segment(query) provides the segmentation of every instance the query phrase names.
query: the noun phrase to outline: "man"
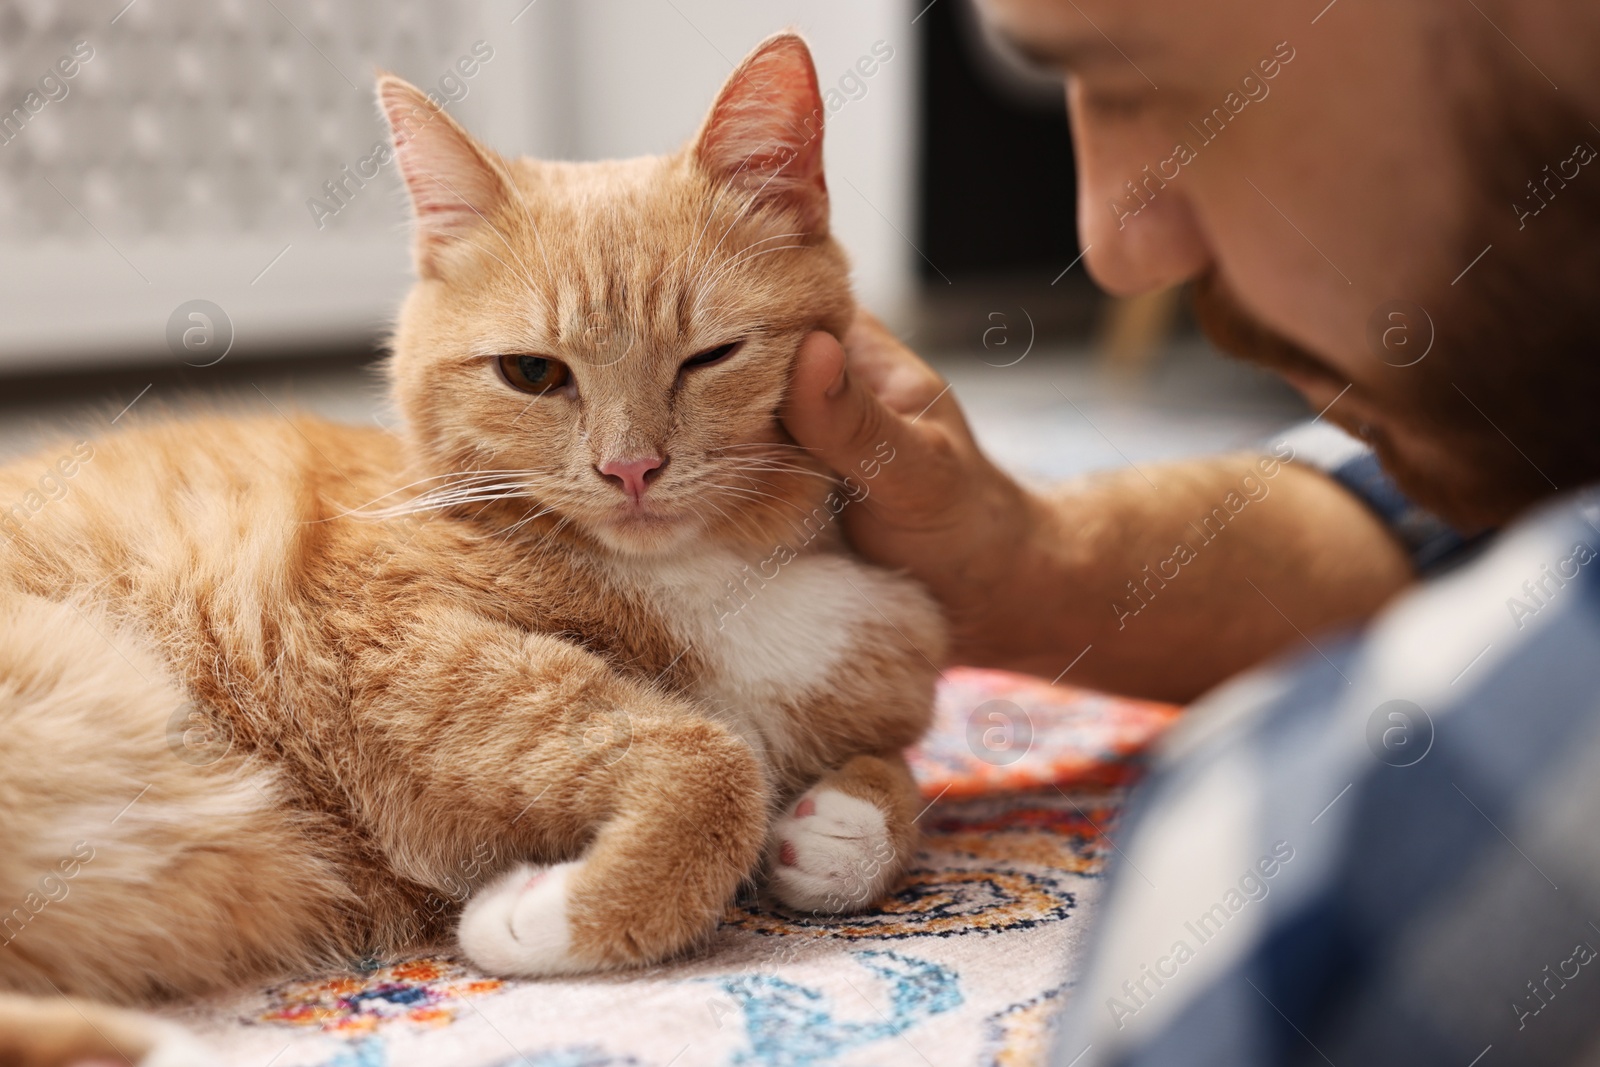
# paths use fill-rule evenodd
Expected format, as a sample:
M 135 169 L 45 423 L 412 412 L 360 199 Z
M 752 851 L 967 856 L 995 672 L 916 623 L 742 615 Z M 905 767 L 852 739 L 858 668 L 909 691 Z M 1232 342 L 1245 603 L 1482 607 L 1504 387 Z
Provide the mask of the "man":
M 869 319 L 840 343 L 817 334 L 802 349 L 785 418 L 792 435 L 844 472 L 886 439 L 897 451 L 866 502 L 843 516 L 858 551 L 922 578 L 947 608 L 960 661 L 1022 670 L 1121 691 L 1185 701 L 1270 658 L 1206 698 L 1165 742 L 1121 829 L 1095 947 L 1078 974 L 1056 1052 L 1059 1064 L 1530 1064 L 1600 1061 L 1600 562 L 1600 509 L 1583 488 L 1600 477 L 1600 301 L 1600 80 L 1600 8 L 1551 0 L 1216 0 L 988 0 L 986 15 L 999 38 L 1064 75 L 1079 169 L 1079 220 L 1089 270 L 1117 295 L 1194 281 L 1201 323 L 1220 346 L 1281 373 L 1321 415 L 1264 452 L 1106 475 L 1044 494 L 1024 489 L 981 455 L 940 378 Z

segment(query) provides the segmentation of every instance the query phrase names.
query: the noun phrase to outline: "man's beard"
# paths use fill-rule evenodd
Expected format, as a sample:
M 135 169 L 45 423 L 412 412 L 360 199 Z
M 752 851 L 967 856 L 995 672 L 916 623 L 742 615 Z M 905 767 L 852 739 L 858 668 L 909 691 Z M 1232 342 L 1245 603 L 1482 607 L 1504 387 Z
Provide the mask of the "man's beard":
M 1600 477 L 1600 158 L 1579 169 L 1577 176 L 1538 190 L 1550 203 L 1521 227 L 1512 204 L 1539 205 L 1526 183 L 1540 183 L 1583 142 L 1600 147 L 1600 136 L 1580 111 L 1502 62 L 1494 61 L 1488 98 L 1462 102 L 1462 164 L 1471 169 L 1474 195 L 1459 235 L 1433 259 L 1441 276 L 1414 294 L 1434 322 L 1435 342 L 1421 362 L 1401 367 L 1364 352 L 1376 370 L 1351 391 L 1383 417 L 1370 426 L 1351 425 L 1334 403 L 1326 418 L 1369 440 L 1385 468 L 1412 499 L 1466 530 L 1498 526 L 1542 498 Z M 1344 386 L 1346 381 L 1323 360 L 1254 320 L 1228 292 L 1225 281 L 1213 271 L 1196 285 L 1195 304 L 1200 327 L 1218 348 L 1262 366 Z M 1446 280 L 1493 246 L 1454 284 Z

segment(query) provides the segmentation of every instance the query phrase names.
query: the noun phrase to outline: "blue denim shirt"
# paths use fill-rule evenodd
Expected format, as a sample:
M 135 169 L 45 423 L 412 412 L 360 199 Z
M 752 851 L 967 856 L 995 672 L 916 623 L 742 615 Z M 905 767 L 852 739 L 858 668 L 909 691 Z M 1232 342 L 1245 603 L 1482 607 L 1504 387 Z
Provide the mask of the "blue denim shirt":
M 1441 1065 L 1487 1067 L 1600 1062 L 1600 490 L 1568 492 L 1475 546 L 1401 496 L 1365 447 L 1334 430 L 1292 431 L 1297 460 L 1318 465 L 1368 503 L 1409 549 L 1426 579 L 1359 633 L 1309 636 L 1304 652 L 1235 679 L 1201 700 L 1165 740 L 1123 820 L 1091 950 L 1080 966 L 1052 1058 L 1056 1065 Z

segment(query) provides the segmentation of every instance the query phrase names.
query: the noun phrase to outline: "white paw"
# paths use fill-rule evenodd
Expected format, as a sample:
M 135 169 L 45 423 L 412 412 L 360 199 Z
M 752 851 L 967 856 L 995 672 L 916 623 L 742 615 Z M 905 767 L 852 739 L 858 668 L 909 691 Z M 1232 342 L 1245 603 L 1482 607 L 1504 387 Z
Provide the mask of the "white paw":
M 499 879 L 479 890 L 466 905 L 459 924 L 459 941 L 464 952 L 473 963 L 490 974 L 529 977 L 574 973 L 589 969 L 574 959 L 567 913 L 568 883 L 579 863 L 571 862 L 545 868 L 521 863 Z
M 213 1067 L 219 1061 L 215 1053 L 207 1048 L 186 1031 L 175 1025 L 163 1023 L 158 1026 L 158 1037 L 156 1043 L 139 1062 L 139 1067 Z
M 884 815 L 876 805 L 833 789 L 824 788 L 808 791 L 772 826 L 768 846 L 773 891 L 781 902 L 792 909 L 834 914 L 862 910 L 883 896 L 901 866 L 903 858 L 896 856 Z

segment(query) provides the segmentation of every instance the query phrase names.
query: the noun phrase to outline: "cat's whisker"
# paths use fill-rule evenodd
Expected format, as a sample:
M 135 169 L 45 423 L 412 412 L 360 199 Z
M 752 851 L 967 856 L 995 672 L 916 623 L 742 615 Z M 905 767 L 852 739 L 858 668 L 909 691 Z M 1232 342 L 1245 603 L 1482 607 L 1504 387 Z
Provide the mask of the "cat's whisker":
M 537 508 L 530 508 L 521 519 L 506 528 L 500 535 L 502 541 L 509 540 L 516 531 L 533 522 L 556 511 L 556 507 L 548 506 L 541 509 Z
M 396 494 L 429 482 L 451 479 L 486 477 L 499 477 L 532 473 L 524 469 L 471 469 L 469 470 L 451 471 L 424 477 L 390 491 L 377 499 Z
M 758 536 L 761 532 L 759 528 L 753 526 L 748 516 L 737 516 L 731 515 L 717 504 L 714 498 L 708 494 L 699 498 L 699 502 L 713 509 L 731 524 L 737 528 Z
M 795 509 L 803 514 L 807 513 L 805 509 L 799 505 L 776 495 L 745 487 L 731 486 L 718 483 L 707 483 L 705 487 L 748 496 L 755 498 L 764 498 L 777 501 Z
M 510 497 L 490 497 L 485 499 L 482 505 L 472 516 L 474 520 L 480 518 L 489 507 L 501 499 L 510 499 Z
M 802 231 L 797 231 L 773 235 L 751 243 L 730 256 L 718 266 L 719 273 L 725 269 L 741 262 L 741 258 L 745 257 L 761 246 L 772 241 L 798 237 L 803 238 L 809 235 Z M 715 278 L 710 281 L 706 281 L 703 287 L 708 287 Z
M 563 515 L 556 525 L 550 532 L 552 536 L 558 533 L 573 521 L 571 515 Z
M 741 530 L 754 536 L 759 536 L 763 532 L 751 522 L 748 516 L 734 516 L 729 514 L 708 497 L 702 499 L 702 503 L 716 511 L 737 529 Z
M 730 474 L 748 483 L 772 489 L 778 488 L 773 479 L 763 476 L 769 474 L 790 474 L 798 472 L 775 467 L 767 467 L 756 465 L 740 465 L 729 468 L 723 468 L 723 472 Z
M 418 499 L 427 499 L 427 501 L 454 501 L 454 499 L 472 499 L 487 493 L 502 493 L 531 489 L 531 483 L 518 480 L 518 482 L 485 482 L 468 485 L 451 486 L 445 490 L 436 490 L 420 494 Z
M 767 454 L 755 453 L 736 455 L 727 458 L 741 464 L 768 464 L 787 469 L 798 469 L 811 470 L 811 468 L 795 462 L 785 457 Z
M 729 235 L 737 225 L 759 202 L 768 185 L 780 175 L 789 163 L 785 162 L 776 168 L 762 185 L 747 197 L 744 204 L 724 231 L 716 246 L 707 254 L 706 263 L 709 264 L 711 257 L 715 255 Z M 741 167 L 741 171 L 757 153 L 752 152 Z M 698 277 L 693 282 L 698 285 Z
M 761 473 L 788 475 L 799 475 L 814 478 L 830 485 L 837 485 L 840 480 L 838 476 L 830 472 L 823 472 L 797 464 L 793 464 L 771 457 L 757 457 L 756 461 L 740 462 L 736 460 L 732 465 L 718 469 L 740 476 L 748 476 Z
M 763 463 L 739 463 L 727 469 L 738 473 L 753 472 L 783 473 L 802 474 L 830 482 L 836 482 L 838 477 L 796 464 L 785 463 L 777 460 L 771 460 Z
M 778 467 L 755 467 L 735 469 L 731 472 L 741 476 L 764 475 L 797 476 L 809 477 L 822 482 L 830 486 L 837 485 L 839 480 L 835 477 L 830 475 L 808 470 Z M 771 479 L 760 479 L 770 484 Z
M 698 309 L 703 319 L 710 320 L 719 313 L 733 311 L 738 318 L 730 317 L 737 321 L 742 322 L 742 315 L 743 309 L 736 303 L 726 303 Z M 708 327 L 708 332 L 723 334 L 731 334 L 733 329 L 724 329 L 719 325 L 714 327 Z
M 446 496 L 425 496 L 413 502 L 434 509 L 504 499 L 511 499 L 525 496 L 525 491 L 521 488 L 486 488 L 482 490 L 470 492 L 464 491 Z
M 706 451 L 708 455 L 715 455 L 736 449 L 752 448 L 767 449 L 788 449 L 806 452 L 815 452 L 820 450 L 790 442 L 774 442 L 759 441 L 738 443 L 715 447 Z
M 531 484 L 524 479 L 493 481 L 485 480 L 453 485 L 427 491 L 422 495 L 438 498 L 460 493 L 468 493 L 524 487 Z
M 481 490 L 489 487 L 479 484 L 485 481 L 513 476 L 526 476 L 535 472 L 523 470 L 504 470 L 500 471 L 477 471 L 451 472 L 425 477 L 381 495 L 365 503 L 339 513 L 339 517 L 371 515 L 390 509 L 373 507 L 379 503 L 429 482 L 453 478 L 456 482 L 420 494 L 417 499 L 430 498 L 443 493 L 471 488 Z M 493 488 L 501 488 L 524 484 L 520 482 L 508 482 Z
M 798 447 L 784 442 L 768 441 L 750 441 L 734 443 L 713 447 L 707 450 L 707 455 L 716 455 L 740 449 L 768 449 L 791 448 Z
M 698 313 L 700 303 L 711 290 L 714 285 L 728 275 L 734 268 L 766 255 L 789 250 L 800 249 L 807 247 L 803 244 L 790 244 L 767 250 L 747 256 L 743 259 L 733 261 L 719 269 L 718 273 L 704 283 L 701 287 L 701 294 L 697 299 L 694 310 Z
M 753 253 L 750 249 L 743 250 L 736 256 L 719 265 L 711 276 L 698 283 L 699 294 L 696 299 L 695 312 L 700 311 L 700 305 L 709 293 L 721 282 L 738 268 L 763 255 L 773 252 L 807 248 L 804 243 L 797 243 Z M 755 242 L 761 244 L 766 242 Z
M 689 253 L 689 261 L 692 265 L 694 261 L 693 255 L 698 251 L 723 199 L 741 178 L 753 159 L 753 154 L 744 159 L 741 164 L 732 174 L 730 180 L 718 184 L 704 222 Z M 690 285 L 695 280 L 690 278 Z
M 482 499 L 495 498 L 502 495 L 517 495 L 531 487 L 531 483 L 523 481 L 465 486 L 421 494 L 416 500 L 439 504 L 445 504 Z
M 739 263 L 743 257 L 746 257 L 761 246 L 773 241 L 791 238 L 803 238 L 809 235 L 802 231 L 797 231 L 774 235 L 752 242 L 737 252 L 732 254 L 719 266 L 719 270 Z
M 748 509 L 759 508 L 769 511 L 785 523 L 790 532 L 798 536 L 800 528 L 792 517 L 781 511 L 771 501 L 761 498 L 764 494 L 749 497 L 735 496 L 741 505 Z M 736 487 L 715 487 L 734 494 L 741 493 Z M 791 503 L 791 506 L 801 511 L 803 516 L 811 514 Z M 717 507 L 708 496 L 704 502 L 713 507 Z M 753 532 L 759 537 L 764 531 L 757 527 Z M 745 516 L 745 521 L 754 522 L 749 517 Z M 741 528 L 750 529 L 741 523 Z
M 660 281 L 674 266 L 687 257 L 690 253 L 690 249 L 687 245 L 684 250 L 680 252 L 666 263 L 656 277 L 652 279 L 646 289 L 653 289 Z
M 425 501 L 434 510 L 450 507 L 456 507 L 479 503 L 492 503 L 499 500 L 522 499 L 527 497 L 526 486 L 513 489 L 464 493 L 447 497 L 432 498 Z
M 495 487 L 491 490 L 481 489 L 464 490 L 448 494 L 425 494 L 405 503 L 377 509 L 348 512 L 349 517 L 368 520 L 381 521 L 426 512 L 437 511 L 474 503 L 492 503 L 499 500 L 525 499 L 527 490 L 534 487 L 528 483 L 518 483 L 508 486 Z M 514 491 L 500 491 L 507 488 Z
M 839 485 L 839 479 L 829 475 L 812 471 L 777 468 L 749 468 L 729 472 L 742 476 L 747 476 L 751 474 L 769 474 L 803 476 L 810 477 L 822 482 L 830 488 Z M 760 479 L 765 484 L 772 484 L 767 479 Z
M 509 539 L 513 532 L 521 526 L 524 522 L 528 521 L 530 515 L 537 509 L 537 504 L 526 509 L 525 510 L 522 517 L 514 523 L 507 527 L 498 535 L 498 539 L 503 543 Z

